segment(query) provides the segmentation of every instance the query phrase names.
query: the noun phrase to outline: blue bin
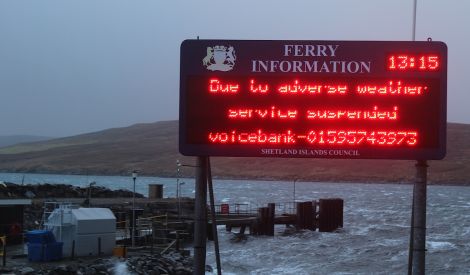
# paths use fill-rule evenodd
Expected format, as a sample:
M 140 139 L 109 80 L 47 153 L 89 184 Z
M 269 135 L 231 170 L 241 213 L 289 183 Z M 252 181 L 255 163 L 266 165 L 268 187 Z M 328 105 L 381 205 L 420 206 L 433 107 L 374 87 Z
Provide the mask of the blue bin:
M 44 244 L 32 243 L 27 243 L 28 249 L 28 260 L 34 262 L 40 262 L 45 261 L 43 262 L 58 260 L 62 259 L 63 247 L 63 242 L 55 242 L 51 243 Z
M 28 231 L 26 234 L 26 238 L 28 243 L 42 244 L 43 243 L 52 243 L 56 242 L 54 235 L 53 235 L 52 231 L 42 230 L 34 230 L 32 231 Z

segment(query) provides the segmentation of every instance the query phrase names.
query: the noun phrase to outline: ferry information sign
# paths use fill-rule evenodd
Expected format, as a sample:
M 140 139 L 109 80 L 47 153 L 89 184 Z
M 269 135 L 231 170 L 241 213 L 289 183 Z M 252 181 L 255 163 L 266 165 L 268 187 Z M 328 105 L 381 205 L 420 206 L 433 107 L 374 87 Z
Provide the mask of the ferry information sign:
M 441 159 L 445 156 L 446 144 L 447 46 L 442 42 L 421 41 L 417 42 L 383 41 L 280 41 L 236 40 L 185 40 L 181 45 L 179 149 L 183 155 L 198 156 L 302 157 L 306 158 L 397 159 Z

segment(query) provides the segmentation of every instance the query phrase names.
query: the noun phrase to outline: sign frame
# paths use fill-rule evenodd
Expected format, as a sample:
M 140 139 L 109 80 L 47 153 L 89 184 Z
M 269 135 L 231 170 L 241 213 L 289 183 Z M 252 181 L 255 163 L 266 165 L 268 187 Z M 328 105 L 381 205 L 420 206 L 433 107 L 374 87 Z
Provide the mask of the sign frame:
M 180 99 L 179 122 L 179 149 L 181 154 L 188 156 L 264 157 L 311 158 L 374 159 L 393 159 L 418 160 L 443 159 L 446 153 L 447 103 L 447 47 L 445 43 L 432 41 L 319 41 L 297 40 L 186 40 L 181 43 L 180 66 Z M 438 87 L 437 96 L 438 106 L 431 106 L 439 110 L 430 110 L 438 113 L 432 120 L 424 123 L 432 123 L 435 130 L 432 136 L 438 142 L 431 147 L 383 147 L 319 146 L 304 146 L 245 144 L 220 144 L 198 143 L 190 141 L 188 137 L 198 125 L 189 125 L 200 123 L 187 118 L 193 115 L 187 110 L 193 101 L 188 94 L 188 89 L 193 89 L 189 79 L 220 78 L 228 76 L 237 77 L 284 78 L 282 77 L 319 79 L 326 78 L 341 78 L 374 79 L 385 78 L 423 80 L 433 79 L 436 83 L 432 88 Z M 289 62 L 308 60 L 326 61 L 333 58 L 351 62 L 370 62 L 372 72 L 352 74 L 341 72 L 338 63 L 337 72 L 328 71 L 298 72 L 286 71 L 281 71 L 280 65 L 268 67 L 267 71 L 262 72 L 264 62 L 257 71 L 255 60 L 291 61 Z M 416 56 L 416 64 L 421 54 L 437 54 L 439 58 L 439 67 L 437 71 L 427 70 L 421 71 L 415 67 L 411 68 L 408 58 L 408 69 L 394 71 L 386 66 L 386 59 L 394 55 Z M 225 62 L 218 62 L 208 60 L 210 46 L 214 52 L 217 46 L 225 47 Z M 234 48 L 232 60 L 228 57 L 229 46 Z M 199 101 L 198 106 L 202 107 Z

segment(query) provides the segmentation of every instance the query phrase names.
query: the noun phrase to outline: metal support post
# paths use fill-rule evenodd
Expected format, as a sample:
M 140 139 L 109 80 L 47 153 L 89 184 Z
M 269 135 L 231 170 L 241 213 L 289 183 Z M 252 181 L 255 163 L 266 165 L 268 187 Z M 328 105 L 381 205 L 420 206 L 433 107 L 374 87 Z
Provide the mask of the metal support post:
M 412 33 L 412 41 L 415 41 L 416 39 L 416 25 L 417 9 L 417 0 L 414 0 L 413 7 L 413 16 Z
M 136 185 L 136 181 L 138 173 L 137 169 L 132 172 L 133 186 L 133 191 L 132 210 L 132 228 L 131 235 L 132 247 L 134 247 L 135 243 L 135 234 L 136 227 L 135 208 L 135 197 L 136 189 L 135 191 Z
M 208 183 L 210 199 L 210 204 L 212 223 L 212 229 L 214 244 L 217 268 L 217 274 L 220 275 L 222 274 L 221 269 L 221 265 L 219 249 L 217 226 L 215 207 L 215 202 L 213 188 L 211 170 L 210 159 L 208 156 L 207 161 L 207 167 Z
M 1 257 L 2 255 L 2 266 L 5 267 L 6 265 L 6 258 L 7 254 L 6 247 L 6 236 L 2 236 L 4 237 L 0 237 L 0 243 L 2 250 Z
M 293 202 L 295 205 L 296 190 L 296 185 L 297 179 L 295 179 L 293 183 Z
M 178 165 L 177 170 L 177 176 L 176 191 L 176 198 L 180 197 L 179 196 L 179 187 L 178 189 L 179 185 L 179 177 L 180 169 Z
M 416 179 L 414 187 L 413 202 L 414 200 L 413 211 L 413 240 L 412 273 L 418 275 L 425 274 L 425 254 L 426 250 L 425 246 L 426 236 L 426 212 L 427 190 L 427 169 L 428 165 L 426 160 L 419 160 L 416 164 Z
M 206 209 L 207 195 L 207 157 L 203 156 L 199 156 L 197 159 L 197 163 L 195 189 L 195 210 L 194 243 L 194 275 L 204 275 L 205 273 L 206 252 L 207 226 L 207 213 Z
M 135 230 L 136 224 L 135 226 L 136 221 L 135 216 L 135 184 L 136 178 L 133 178 L 133 192 L 132 209 L 132 226 L 131 237 L 132 247 L 136 246 L 135 245 L 135 238 L 134 240 L 135 234 Z
M 410 229 L 409 246 L 408 265 L 408 270 L 407 274 L 410 275 L 412 275 L 412 271 L 413 253 L 413 245 L 414 227 L 413 229 L 414 223 L 414 204 L 415 206 L 414 198 L 415 188 L 413 185 L 412 203 L 412 207 L 410 225 Z

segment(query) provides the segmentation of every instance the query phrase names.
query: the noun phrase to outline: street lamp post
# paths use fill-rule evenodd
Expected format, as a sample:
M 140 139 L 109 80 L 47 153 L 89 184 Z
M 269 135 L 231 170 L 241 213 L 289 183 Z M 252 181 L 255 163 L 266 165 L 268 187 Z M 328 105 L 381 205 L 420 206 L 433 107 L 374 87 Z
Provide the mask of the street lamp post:
M 134 247 L 135 243 L 134 237 L 135 235 L 135 225 L 136 221 L 135 216 L 135 189 L 136 179 L 138 175 L 138 171 L 134 170 L 132 173 L 133 183 L 133 192 L 132 211 L 132 228 L 131 235 L 132 243 L 132 247 Z
M 185 182 L 180 182 L 179 185 L 179 197 L 181 198 L 183 196 L 182 193 L 181 186 L 185 184 Z
M 91 203 L 91 194 L 92 186 L 96 185 L 96 182 L 94 181 L 89 183 L 88 191 L 88 195 L 87 206 L 90 207 Z
M 296 186 L 297 179 L 295 179 L 293 183 L 293 200 L 294 204 L 295 204 Z
M 180 182 L 178 185 L 178 195 L 179 193 L 178 200 L 178 218 L 180 218 L 181 208 L 180 204 L 181 198 L 181 185 L 183 185 L 186 183 L 184 182 Z
M 179 196 L 179 182 L 180 170 L 181 164 L 179 160 L 177 158 L 176 162 L 177 168 L 176 174 L 177 178 L 176 187 L 176 197 L 178 200 Z
M 183 164 L 177 159 L 176 161 L 177 169 L 177 183 L 176 190 L 177 204 L 178 218 L 180 218 L 180 205 L 181 189 L 181 185 L 184 185 L 185 183 L 186 182 L 181 182 L 180 184 L 180 178 L 179 180 L 180 174 L 180 168 L 183 167 L 191 167 L 195 168 L 198 166 Z

